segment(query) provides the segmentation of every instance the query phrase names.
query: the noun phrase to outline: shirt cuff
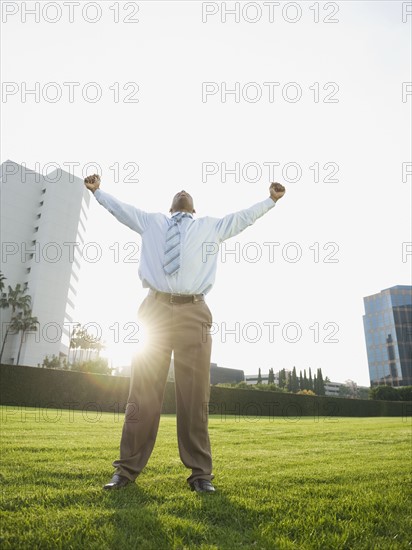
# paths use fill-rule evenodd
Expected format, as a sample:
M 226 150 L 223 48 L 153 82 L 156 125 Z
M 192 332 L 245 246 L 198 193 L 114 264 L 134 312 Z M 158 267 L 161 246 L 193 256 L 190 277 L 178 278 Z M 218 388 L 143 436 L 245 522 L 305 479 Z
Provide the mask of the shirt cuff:
M 270 197 L 269 197 L 264 201 L 263 202 L 268 208 L 269 209 L 275 206 L 276 202 Z

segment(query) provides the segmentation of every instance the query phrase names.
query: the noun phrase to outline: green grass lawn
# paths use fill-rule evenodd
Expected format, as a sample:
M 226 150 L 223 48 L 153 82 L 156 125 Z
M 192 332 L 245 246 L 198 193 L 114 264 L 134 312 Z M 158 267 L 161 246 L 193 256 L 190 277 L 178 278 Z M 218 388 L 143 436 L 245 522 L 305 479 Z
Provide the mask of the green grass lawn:
M 113 472 L 111 463 L 118 455 L 123 414 L 104 413 L 98 417 L 78 411 L 2 407 L 2 492 L 1 549 L 183 549 L 190 548 L 213 549 L 383 549 L 412 548 L 411 505 L 411 422 L 401 418 L 305 418 L 295 421 L 263 417 L 253 421 L 243 418 L 211 416 L 209 424 L 214 463 L 216 494 L 200 495 L 190 491 L 185 479 L 191 474 L 179 460 L 176 436 L 176 420 L 174 416 L 162 416 L 156 446 L 147 466 L 134 484 L 118 491 L 103 491 L 101 486 L 109 480 Z

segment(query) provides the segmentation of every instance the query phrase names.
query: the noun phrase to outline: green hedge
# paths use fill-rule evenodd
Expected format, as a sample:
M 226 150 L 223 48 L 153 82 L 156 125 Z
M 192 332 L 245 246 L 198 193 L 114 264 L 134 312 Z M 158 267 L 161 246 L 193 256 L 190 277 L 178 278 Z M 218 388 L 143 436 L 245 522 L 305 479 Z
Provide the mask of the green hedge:
M 406 403 L 387 401 L 378 401 L 355 399 L 305 395 L 249 389 L 244 389 L 212 387 L 209 409 L 210 414 L 217 414 L 223 417 L 230 414 L 251 421 L 258 416 L 281 417 L 292 421 L 304 416 L 336 417 L 341 416 L 357 417 L 368 416 L 410 416 L 412 412 L 412 403 Z
M 127 400 L 129 387 L 129 378 L 98 374 L 9 365 L 0 365 L 0 405 L 27 407 L 56 408 L 97 411 L 124 411 Z M 412 404 L 392 401 L 378 401 L 301 395 L 212 386 L 209 407 L 210 414 L 225 417 L 230 414 L 251 421 L 259 416 L 282 417 L 291 421 L 298 419 L 302 416 L 321 416 L 326 417 L 349 416 L 410 416 L 412 412 Z M 168 414 L 175 414 L 175 402 L 174 383 L 167 382 L 162 412 Z
M 124 411 L 127 401 L 130 379 L 126 377 L 113 376 L 94 373 L 89 373 L 32 367 L 8 365 L 0 365 L 0 404 L 32 407 L 55 408 L 109 412 L 114 411 Z M 164 413 L 175 413 L 174 388 L 173 383 L 167 383 L 163 408 Z

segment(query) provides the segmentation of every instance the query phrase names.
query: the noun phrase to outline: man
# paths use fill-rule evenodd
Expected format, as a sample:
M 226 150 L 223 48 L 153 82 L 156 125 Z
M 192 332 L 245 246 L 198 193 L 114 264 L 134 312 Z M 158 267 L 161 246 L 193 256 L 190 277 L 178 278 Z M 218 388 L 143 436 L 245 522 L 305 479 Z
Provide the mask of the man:
M 209 441 L 207 407 L 210 395 L 210 375 L 211 335 L 207 329 L 212 323 L 212 316 L 204 298 L 214 284 L 218 255 L 204 252 L 216 248 L 221 242 L 238 234 L 271 209 L 285 193 L 285 189 L 280 183 L 272 183 L 269 188 L 270 197 L 247 209 L 226 216 L 220 219 L 209 217 L 194 219 L 195 211 L 192 196 L 183 190 L 174 196 L 170 210 L 171 217 L 158 213 L 148 213 L 125 203 L 100 190 L 100 176 L 92 175 L 84 179 L 86 187 L 93 192 L 96 200 L 121 222 L 141 235 L 142 241 L 139 275 L 144 287 L 151 289 L 139 308 L 139 320 L 144 324 L 149 336 L 149 343 L 133 363 L 130 387 L 120 445 L 120 458 L 112 463 L 116 470 L 111 480 L 103 489 L 121 488 L 133 482 L 147 463 L 155 444 L 172 350 L 174 359 L 178 446 L 181 460 L 192 472 L 187 481 L 192 491 L 214 493 L 211 450 Z

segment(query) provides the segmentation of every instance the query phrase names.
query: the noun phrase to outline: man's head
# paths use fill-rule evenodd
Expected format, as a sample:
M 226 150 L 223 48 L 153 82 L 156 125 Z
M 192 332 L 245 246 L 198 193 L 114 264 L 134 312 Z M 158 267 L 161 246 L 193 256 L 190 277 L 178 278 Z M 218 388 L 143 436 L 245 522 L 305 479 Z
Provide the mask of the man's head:
M 190 194 L 183 190 L 182 190 L 173 197 L 172 204 L 170 210 L 171 215 L 176 212 L 184 212 L 195 213 L 193 199 Z

